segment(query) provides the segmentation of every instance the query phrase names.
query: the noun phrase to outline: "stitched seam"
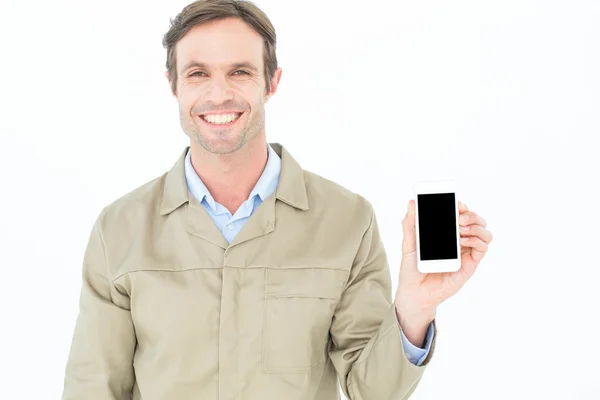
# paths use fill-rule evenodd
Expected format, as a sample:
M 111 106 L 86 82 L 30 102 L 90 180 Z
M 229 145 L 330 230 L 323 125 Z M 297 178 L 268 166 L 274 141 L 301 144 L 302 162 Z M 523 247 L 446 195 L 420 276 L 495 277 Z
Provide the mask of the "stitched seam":
M 110 275 L 110 270 L 108 264 L 108 260 L 106 252 L 106 246 L 101 227 L 100 222 L 101 222 L 99 217 L 98 225 L 94 229 L 98 229 L 98 235 L 100 238 L 102 246 L 103 258 L 104 258 L 103 262 L 104 262 L 105 275 L 107 279 L 107 283 L 108 282 L 108 278 Z M 115 283 L 117 279 L 114 279 L 110 281 L 110 285 L 112 285 L 114 289 L 115 287 Z M 110 302 L 111 301 L 112 303 L 113 299 L 112 290 L 109 289 Z M 105 210 L 103 209 L 101 215 Z
M 222 269 L 220 268 L 196 267 L 193 267 L 195 268 L 190 268 L 182 270 L 162 269 L 141 269 L 129 271 L 127 271 L 114 278 L 113 281 L 117 280 L 123 276 L 128 274 L 140 272 L 184 272 L 196 270 L 211 269 Z
M 196 270 L 215 269 L 223 269 L 221 268 L 197 267 L 179 270 L 167 269 L 139 269 L 135 270 L 127 271 L 119 275 L 112 280 L 113 282 L 117 280 L 123 276 L 131 273 L 144 272 L 184 272 Z M 301 269 L 315 269 L 330 270 L 347 271 L 347 269 L 339 268 L 324 268 L 308 267 L 286 268 L 282 268 L 262 266 L 259 266 L 255 268 L 247 268 L 250 269 L 258 269 L 262 268 L 267 269 L 286 270 Z
M 325 268 L 317 266 L 313 266 L 295 267 L 285 268 L 269 266 L 262 266 L 258 265 L 260 266 L 256 266 L 256 268 L 274 269 L 277 270 L 287 270 L 308 269 L 328 270 L 347 271 L 349 270 L 345 268 L 333 268 L 327 267 Z M 252 268 L 247 268 L 250 269 L 254 269 L 254 267 Z

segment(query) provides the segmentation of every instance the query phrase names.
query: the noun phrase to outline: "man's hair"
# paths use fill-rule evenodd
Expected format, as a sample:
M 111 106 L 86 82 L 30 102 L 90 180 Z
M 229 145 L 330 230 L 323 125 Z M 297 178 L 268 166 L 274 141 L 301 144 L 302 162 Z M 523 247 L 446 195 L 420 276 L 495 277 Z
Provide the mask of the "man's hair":
M 167 56 L 166 67 L 170 77 L 172 93 L 176 94 L 177 83 L 176 44 L 189 30 L 204 23 L 229 18 L 237 18 L 242 20 L 263 37 L 263 67 L 266 84 L 265 93 L 270 92 L 270 82 L 277 68 L 276 45 L 276 33 L 274 28 L 266 14 L 252 2 L 247 0 L 198 0 L 185 7 L 174 19 L 170 19 L 171 26 L 163 38 L 163 45 L 167 50 Z

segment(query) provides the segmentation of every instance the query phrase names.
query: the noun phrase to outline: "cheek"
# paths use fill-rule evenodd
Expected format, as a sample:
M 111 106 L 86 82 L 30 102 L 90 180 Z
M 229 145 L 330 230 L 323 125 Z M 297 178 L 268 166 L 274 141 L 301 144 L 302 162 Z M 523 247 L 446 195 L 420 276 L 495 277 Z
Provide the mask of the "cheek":
M 178 99 L 180 113 L 190 116 L 194 111 L 192 110 L 200 108 L 205 103 L 204 98 L 198 90 L 190 90 L 189 89 L 180 93 Z

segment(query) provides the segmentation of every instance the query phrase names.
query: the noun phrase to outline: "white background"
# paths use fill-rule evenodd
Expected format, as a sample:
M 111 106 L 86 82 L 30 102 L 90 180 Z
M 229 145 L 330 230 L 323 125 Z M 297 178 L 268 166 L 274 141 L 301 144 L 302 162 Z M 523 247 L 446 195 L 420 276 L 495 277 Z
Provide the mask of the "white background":
M 495 238 L 477 273 L 460 292 L 438 308 L 438 342 L 435 355 L 412 399 L 600 399 L 599 284 L 599 239 L 598 150 L 600 91 L 600 2 L 595 0 L 411 1 L 381 0 L 368 2 L 258 0 L 277 29 L 279 64 L 284 69 L 279 90 L 267 105 L 267 140 L 285 144 L 302 166 L 363 195 L 374 204 L 396 286 L 402 236 L 401 224 L 414 183 L 420 180 L 455 179 L 460 199 L 485 219 Z M 188 140 L 179 124 L 177 105 L 164 76 L 166 53 L 160 42 L 170 22 L 187 1 L 3 1 L 0 10 L 1 63 L 0 171 L 1 249 L 0 328 L 1 399 L 59 399 L 78 306 L 82 257 L 91 226 L 103 206 L 170 169 Z

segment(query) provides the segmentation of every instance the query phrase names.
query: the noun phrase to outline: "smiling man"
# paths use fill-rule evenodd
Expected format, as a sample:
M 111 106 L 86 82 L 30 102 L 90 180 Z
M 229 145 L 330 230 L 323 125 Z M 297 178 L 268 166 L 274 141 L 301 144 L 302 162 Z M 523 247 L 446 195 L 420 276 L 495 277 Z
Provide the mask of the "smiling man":
M 462 268 L 456 273 L 422 275 L 416 268 L 414 201 L 410 201 L 402 226 L 404 236 L 398 290 L 392 299 L 390 272 L 373 207 L 365 198 L 300 167 L 284 145 L 266 142 L 264 105 L 277 91 L 282 71 L 277 64 L 275 31 L 265 13 L 248 1 L 208 0 L 191 3 L 173 20 L 163 42 L 167 50 L 166 77 L 179 107 L 181 125 L 190 142 L 169 171 L 104 207 L 93 226 L 84 257 L 80 308 L 66 369 L 63 399 L 150 400 L 339 400 L 339 387 L 350 400 L 407 399 L 415 389 L 433 353 L 436 335 L 435 312 L 440 303 L 456 292 L 474 272 L 492 239 L 484 220 L 461 203 L 462 247 Z

